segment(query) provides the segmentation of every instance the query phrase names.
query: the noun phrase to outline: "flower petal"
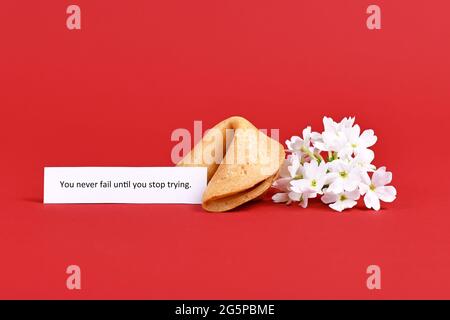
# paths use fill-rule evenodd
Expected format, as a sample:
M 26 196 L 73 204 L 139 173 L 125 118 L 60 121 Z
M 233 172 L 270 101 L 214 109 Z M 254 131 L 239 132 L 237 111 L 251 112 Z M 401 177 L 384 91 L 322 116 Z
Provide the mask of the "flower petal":
M 313 143 L 314 147 L 322 151 L 329 151 L 328 145 L 327 147 L 323 141 L 314 141 Z
M 348 199 L 347 199 L 343 201 L 341 201 L 342 205 L 343 208 L 345 209 L 349 209 L 354 207 L 357 203 L 356 201 Z
M 353 200 L 358 200 L 360 196 L 359 190 L 357 189 L 354 190 L 349 192 L 345 192 L 345 195 L 348 199 Z
M 291 177 L 296 177 L 298 169 L 299 169 L 300 165 L 300 159 L 299 161 L 298 157 L 294 157 L 293 156 L 291 165 L 287 168 L 289 173 Z
M 345 206 L 344 206 L 342 201 L 337 201 L 337 202 L 330 204 L 329 207 L 337 211 L 342 212 L 345 208 Z
M 291 191 L 291 192 L 288 193 L 289 200 L 290 199 L 294 201 L 300 201 L 301 195 L 301 193 Z
M 308 197 L 306 196 L 302 196 L 301 200 L 299 204 L 302 208 L 306 208 L 308 205 Z
M 327 192 L 333 192 L 331 193 L 339 194 L 343 192 L 344 190 L 343 184 L 343 180 L 338 178 L 339 179 L 335 179 L 329 186 L 327 190 L 329 191 Z
M 311 132 L 311 137 L 310 137 L 313 142 L 315 142 L 321 140 L 322 136 L 320 133 L 316 132 Z
M 367 193 L 369 189 L 369 185 L 368 185 L 364 183 L 360 183 L 359 185 L 359 189 L 360 195 L 363 195 Z
M 326 204 L 328 204 L 333 203 L 337 201 L 339 197 L 337 194 L 329 192 L 327 192 L 321 197 L 321 201 Z
M 375 188 L 375 191 L 379 198 L 381 200 L 385 202 L 391 202 L 395 200 L 396 198 L 397 191 L 396 191 L 395 187 L 391 186 L 383 186 Z
M 311 127 L 309 126 L 305 128 L 302 132 L 303 140 L 308 143 L 309 143 L 310 138 L 311 134 Z
M 299 150 L 301 147 L 303 143 L 303 139 L 297 136 L 292 136 L 290 140 L 286 140 L 285 142 L 289 150 Z
M 345 191 L 353 191 L 357 189 L 360 181 L 351 177 L 346 178 L 348 179 L 343 180 L 343 187 Z
M 283 191 L 287 191 L 289 190 L 291 178 L 279 178 L 281 179 L 277 179 L 273 184 L 273 187 L 279 190 Z
M 369 147 L 373 146 L 376 142 L 377 140 L 377 136 L 374 135 L 374 131 L 370 129 L 363 131 L 363 132 L 360 137 L 361 144 L 365 146 L 365 147 Z
M 367 208 L 373 208 L 373 209 L 378 211 L 380 208 L 380 202 L 375 192 L 369 190 L 365 195 L 364 200 L 364 202 Z
M 376 187 L 383 186 L 389 184 L 392 180 L 392 173 L 386 171 L 386 167 L 382 166 L 384 167 L 381 167 L 374 172 L 372 176 L 372 182 Z
M 362 173 L 361 171 L 361 182 L 369 186 L 371 184 L 371 180 L 368 174 L 368 173 L 363 171 Z
M 315 190 L 310 190 L 311 185 L 311 181 L 306 179 L 301 179 L 297 180 L 292 180 L 290 184 L 292 190 L 299 193 L 308 192 L 312 192 Z
M 290 199 L 289 198 L 287 193 L 277 193 L 272 196 L 272 200 L 276 203 L 281 203 L 286 202 Z

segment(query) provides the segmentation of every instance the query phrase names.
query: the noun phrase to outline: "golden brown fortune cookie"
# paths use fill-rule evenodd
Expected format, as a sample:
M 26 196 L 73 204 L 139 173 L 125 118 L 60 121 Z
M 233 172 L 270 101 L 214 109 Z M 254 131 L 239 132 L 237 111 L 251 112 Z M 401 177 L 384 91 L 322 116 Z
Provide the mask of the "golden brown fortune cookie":
M 269 137 L 244 118 L 235 116 L 223 120 L 207 132 L 199 143 L 179 162 L 176 166 L 189 166 L 206 167 L 208 183 L 202 198 L 202 206 L 205 210 L 213 212 L 222 212 L 230 210 L 259 197 L 270 188 L 285 158 L 284 148 L 279 142 Z

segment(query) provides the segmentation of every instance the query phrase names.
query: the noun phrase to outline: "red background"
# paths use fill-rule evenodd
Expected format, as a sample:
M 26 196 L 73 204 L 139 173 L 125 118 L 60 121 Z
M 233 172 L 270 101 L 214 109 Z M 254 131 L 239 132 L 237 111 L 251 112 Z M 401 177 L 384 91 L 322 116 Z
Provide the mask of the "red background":
M 373 1 L 382 9 L 382 30 L 372 31 L 365 28 L 367 1 L 307 1 L 291 0 L 273 1 L 174 0 L 136 1 L 76 0 L 82 11 L 82 31 L 67 30 L 65 9 L 72 1 L 2 1 L 0 13 L 1 48 L 0 53 L 0 298 L 288 298 L 450 298 L 448 132 L 450 92 L 450 6 L 448 1 Z M 171 131 L 179 127 L 193 130 L 193 120 L 204 120 L 204 129 L 231 115 L 242 115 L 261 128 L 280 128 L 283 141 L 309 124 L 319 131 L 324 114 L 339 119 L 353 114 L 362 128 L 373 128 L 378 136 L 375 165 L 385 165 L 393 172 L 399 198 L 376 213 L 360 208 L 339 214 L 316 202 L 304 210 L 262 201 L 228 214 L 208 214 L 195 205 L 42 205 L 43 166 L 146 166 L 171 165 Z M 67 291 L 65 268 L 72 263 L 82 268 L 82 291 Z M 366 289 L 366 266 L 376 264 L 382 268 L 382 291 Z

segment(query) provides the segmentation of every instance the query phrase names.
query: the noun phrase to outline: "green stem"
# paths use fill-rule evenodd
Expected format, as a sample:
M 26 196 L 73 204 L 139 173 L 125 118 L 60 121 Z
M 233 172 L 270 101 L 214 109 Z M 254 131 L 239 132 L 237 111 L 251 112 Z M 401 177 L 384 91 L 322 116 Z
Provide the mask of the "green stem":
M 319 158 L 321 162 L 325 162 L 324 158 L 322 157 L 320 153 L 315 153 L 315 156 Z
M 319 154 L 315 154 L 312 152 L 307 148 L 302 148 L 301 152 L 302 151 L 303 152 L 320 163 L 320 162 L 324 161 L 323 157 Z

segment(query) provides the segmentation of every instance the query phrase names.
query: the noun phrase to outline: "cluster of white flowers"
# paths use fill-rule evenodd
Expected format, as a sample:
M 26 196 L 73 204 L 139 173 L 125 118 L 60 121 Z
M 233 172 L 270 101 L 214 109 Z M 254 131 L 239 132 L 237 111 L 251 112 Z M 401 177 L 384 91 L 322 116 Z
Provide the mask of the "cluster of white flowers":
M 392 173 L 387 171 L 385 167 L 376 168 L 372 163 L 375 154 L 369 147 L 373 146 L 377 140 L 373 130 L 366 130 L 361 133 L 359 125 L 354 124 L 355 118 L 345 118 L 339 123 L 328 117 L 323 118 L 324 129 L 323 133 L 311 132 L 311 126 L 303 130 L 303 137 L 294 136 L 286 142 L 289 154 L 280 170 L 279 178 L 275 181 L 273 186 L 282 192 L 274 194 L 272 198 L 274 202 L 289 204 L 297 201 L 304 209 L 308 204 L 308 199 L 321 195 L 321 200 L 330 207 L 339 212 L 355 206 L 360 196 L 364 196 L 364 202 L 367 208 L 380 210 L 380 201 L 391 202 L 396 198 L 396 189 L 392 186 L 386 186 L 392 181 Z M 322 154 L 326 154 L 325 160 Z

